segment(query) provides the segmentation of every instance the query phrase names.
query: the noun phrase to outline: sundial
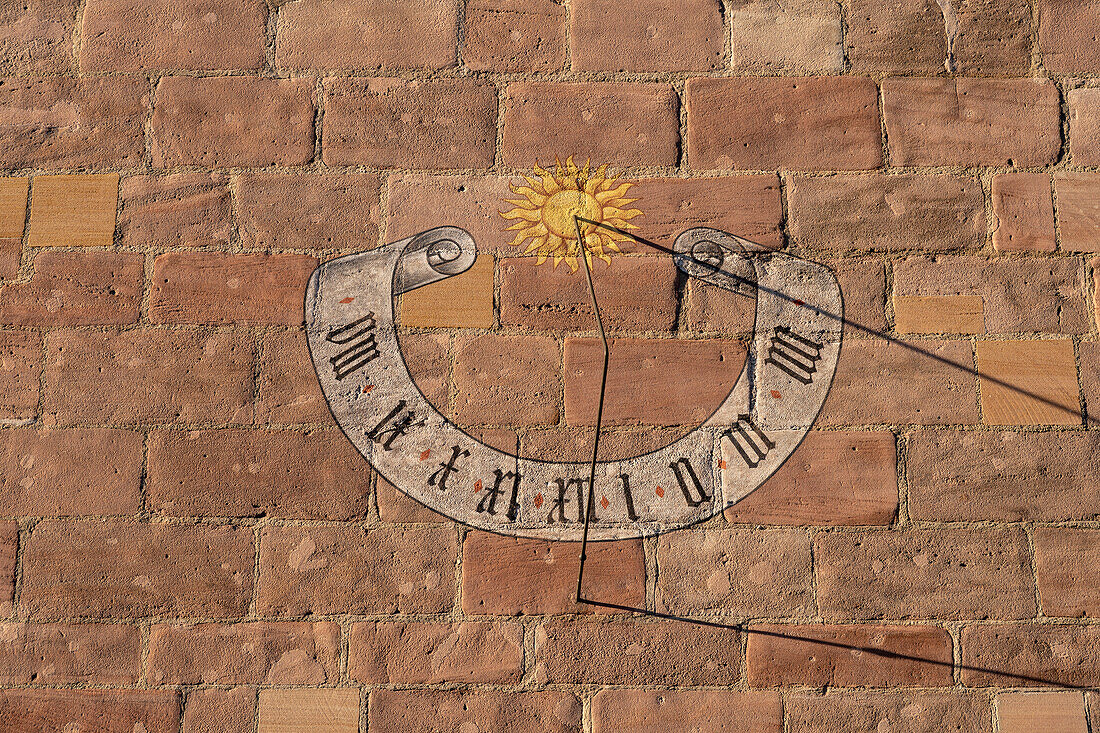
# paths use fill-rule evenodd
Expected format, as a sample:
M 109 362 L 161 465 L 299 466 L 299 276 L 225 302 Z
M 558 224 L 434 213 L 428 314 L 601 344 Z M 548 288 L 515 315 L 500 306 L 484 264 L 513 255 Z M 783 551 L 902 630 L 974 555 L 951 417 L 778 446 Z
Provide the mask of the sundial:
M 382 476 L 406 494 L 449 517 L 473 527 L 523 537 L 606 540 L 655 535 L 705 520 L 749 495 L 795 451 L 821 409 L 835 371 L 841 345 L 843 306 L 838 280 L 826 266 L 772 250 L 725 231 L 707 227 L 685 228 L 667 247 L 650 241 L 689 279 L 755 301 L 752 334 L 742 372 L 714 411 L 691 431 L 659 449 L 616 460 L 597 460 L 596 444 L 590 462 L 533 459 L 486 444 L 440 412 L 417 387 L 399 341 L 395 301 L 398 296 L 466 272 L 478 258 L 478 244 L 457 220 L 368 251 L 331 260 L 314 271 L 305 295 L 305 317 L 312 360 L 329 407 L 346 436 Z M 605 169 L 578 168 L 571 160 L 552 171 L 541 169 L 512 190 L 520 196 L 502 216 L 517 233 L 512 244 L 548 267 L 564 266 L 588 280 L 601 336 L 606 336 L 590 274 L 596 260 L 613 265 L 622 243 L 641 238 L 630 219 L 639 213 L 625 196 L 630 184 L 605 177 Z M 600 388 L 595 412 L 602 413 L 605 390 Z

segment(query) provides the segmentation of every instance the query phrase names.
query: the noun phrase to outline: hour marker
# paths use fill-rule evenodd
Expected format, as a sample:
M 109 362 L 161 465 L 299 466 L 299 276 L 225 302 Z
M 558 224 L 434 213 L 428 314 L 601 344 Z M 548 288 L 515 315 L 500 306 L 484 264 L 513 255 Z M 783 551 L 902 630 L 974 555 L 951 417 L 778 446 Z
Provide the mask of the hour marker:
M 779 391 L 775 390 L 771 390 L 770 395 L 775 399 L 781 399 L 782 395 Z
M 422 461 L 427 460 L 430 456 L 430 450 L 425 450 L 420 453 L 419 460 Z
M 665 492 L 662 486 L 657 486 L 655 490 L 656 495 L 662 499 L 665 493 Z
M 600 504 L 602 508 L 607 509 L 610 503 L 606 496 L 603 496 L 601 499 Z
M 344 298 L 339 301 L 342 304 L 348 304 L 354 301 L 355 298 L 350 296 Z
M 367 394 L 371 392 L 374 388 L 373 384 L 369 385 L 364 385 L 362 389 L 362 394 Z
M 480 492 L 482 488 L 482 484 L 481 480 L 477 480 L 474 485 L 474 489 L 475 493 Z
M 543 495 L 539 492 L 534 499 L 534 503 L 536 508 L 540 508 L 543 504 Z

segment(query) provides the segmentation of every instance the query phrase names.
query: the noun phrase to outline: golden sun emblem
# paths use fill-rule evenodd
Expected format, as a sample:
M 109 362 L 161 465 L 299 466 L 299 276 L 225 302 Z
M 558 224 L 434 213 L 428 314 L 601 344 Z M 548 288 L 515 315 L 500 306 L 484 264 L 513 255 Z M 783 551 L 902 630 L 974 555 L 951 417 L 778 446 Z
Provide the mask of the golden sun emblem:
M 558 159 L 553 172 L 543 169 L 536 163 L 533 169 L 539 178 L 523 176 L 530 186 L 510 184 L 511 192 L 523 198 L 504 200 L 515 206 L 509 211 L 500 213 L 503 218 L 516 221 L 506 228 L 517 233 L 509 245 L 518 247 L 531 240 L 524 253 L 537 253 L 539 266 L 552 256 L 555 269 L 563 260 L 574 273 L 578 268 L 579 245 L 576 218 L 580 218 L 580 232 L 584 239 L 584 250 L 590 268 L 595 256 L 610 264 L 610 252 L 622 253 L 617 243 L 631 239 L 621 232 L 598 225 L 602 224 L 622 230 L 637 228 L 628 221 L 641 214 L 639 210 L 625 207 L 638 200 L 625 198 L 625 194 L 634 183 L 619 183 L 618 177 L 606 177 L 607 164 L 591 172 L 589 160 L 581 170 L 570 155 L 564 166 Z

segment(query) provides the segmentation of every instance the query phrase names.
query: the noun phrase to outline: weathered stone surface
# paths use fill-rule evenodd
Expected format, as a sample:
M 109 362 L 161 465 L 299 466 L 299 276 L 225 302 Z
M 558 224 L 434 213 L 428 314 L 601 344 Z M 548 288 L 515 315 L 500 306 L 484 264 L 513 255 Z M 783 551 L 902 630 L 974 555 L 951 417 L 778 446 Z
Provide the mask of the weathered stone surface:
M 226 176 L 215 173 L 183 173 L 164 176 L 142 175 L 127 177 L 122 182 L 121 190 L 122 208 L 118 217 L 119 243 L 131 247 L 165 249 L 179 247 L 223 247 L 229 244 L 232 228 L 232 203 Z
M 156 108 L 151 121 L 151 152 L 153 164 L 158 167 L 193 165 L 209 167 L 287 165 L 302 165 L 312 161 L 314 152 L 314 82 L 310 79 L 263 79 L 244 77 L 163 77 L 157 85 Z
M 1056 247 L 1053 203 L 1051 193 L 1051 177 L 1044 173 L 1007 173 L 994 176 L 991 183 L 994 219 L 992 239 L 994 247 L 1000 252 L 1027 251 L 1053 252 Z
M 679 0 L 675 12 L 669 12 L 668 5 L 660 0 L 638 0 L 627 13 L 615 0 L 577 0 L 571 7 L 570 22 L 570 44 L 572 68 L 578 71 L 712 71 L 720 67 L 724 59 L 724 34 L 721 6 L 716 0 Z
M 504 131 L 501 151 L 505 164 L 526 169 L 536 162 L 546 165 L 553 154 L 564 154 L 618 166 L 641 165 L 671 166 L 676 164 L 679 138 L 679 106 L 677 97 L 671 85 L 651 83 L 596 83 L 516 82 L 508 86 L 504 113 Z
M 242 687 L 227 689 L 196 689 L 188 693 L 183 716 L 183 730 L 187 733 L 232 733 L 250 728 L 256 715 L 257 695 L 255 688 Z
M 976 178 L 959 176 L 929 176 L 917 174 L 884 175 L 874 174 L 857 176 L 793 177 L 788 192 L 788 201 L 791 237 L 797 243 L 821 249 L 882 250 L 920 249 L 925 250 L 975 249 L 984 243 L 986 224 L 981 184 Z
M 1091 173 L 1060 173 L 1055 176 L 1055 191 L 1058 202 L 1058 211 L 1057 220 L 1062 250 L 1074 252 L 1100 252 L 1100 174 Z
M 458 168 L 486 168 L 493 164 L 496 136 L 497 97 L 495 87 L 478 79 L 455 79 L 427 81 L 374 78 L 328 79 L 325 84 L 325 114 L 323 158 L 328 165 L 355 164 L 382 167 L 439 169 Z
M 357 733 L 359 729 L 361 702 L 361 694 L 358 689 L 336 688 L 308 689 L 266 689 L 260 691 L 257 707 L 256 733 Z
M 557 340 L 548 336 L 505 336 L 492 335 L 459 337 L 455 346 L 454 380 L 456 389 L 455 416 L 460 423 L 471 425 L 521 425 L 558 424 L 560 417 L 557 396 L 561 394 L 560 351 Z
M 15 730 L 94 730 L 100 733 L 132 733 L 143 728 L 149 733 L 176 733 L 179 728 L 180 705 L 178 692 L 174 690 L 156 691 L 136 690 L 16 689 L 0 691 L 0 727 Z
M 889 524 L 897 513 L 898 501 L 895 437 L 886 431 L 813 431 L 808 433 L 799 448 L 776 473 L 745 498 L 725 510 L 725 518 L 731 522 L 748 524 L 819 525 L 846 525 Z
M 573 542 L 555 542 L 507 537 L 481 532 L 470 532 L 463 543 L 462 609 L 468 614 L 517 615 L 603 612 L 607 610 L 575 603 L 576 583 L 580 557 L 580 544 Z M 645 560 L 640 540 L 589 544 L 585 566 L 585 595 L 609 603 L 637 607 L 645 601 Z
M 978 165 L 1039 166 L 1053 163 L 1061 147 L 1060 104 L 1058 89 L 1050 80 L 1028 79 L 990 79 L 968 78 L 942 79 L 890 78 L 882 82 L 883 112 L 892 164 L 902 166 L 971 166 Z
M 9 331 L 0 334 L 0 420 L 11 422 L 27 422 L 38 414 L 40 376 L 42 371 L 41 336 L 28 332 Z
M 465 33 L 462 54 L 466 66 L 475 71 L 530 72 L 561 70 L 566 58 L 567 10 L 552 0 L 471 0 L 465 8 Z
M 911 434 L 909 444 L 909 514 L 915 520 L 940 521 L 1038 521 L 1042 522 L 1095 521 L 1100 515 L 1100 497 L 1089 488 L 1100 482 L 1100 437 L 1084 432 L 1008 432 L 984 431 L 948 432 L 921 430 Z
M 9 78 L 0 80 L 0 104 L 7 112 L 0 120 L 0 140 L 5 166 L 12 168 L 36 167 L 55 168 L 137 165 L 143 162 L 145 152 L 144 129 L 149 107 L 148 85 L 144 79 L 118 77 L 76 78 L 57 77 Z
M 222 429 L 203 431 L 155 431 L 149 436 L 145 487 L 149 509 L 157 513 L 177 516 L 286 517 L 343 520 L 362 518 L 368 514 L 369 465 L 339 431 L 330 430 L 302 433 L 287 430 L 269 431 Z
M 472 622 L 448 623 L 410 621 L 406 622 L 363 622 L 352 625 L 349 642 L 348 676 L 357 681 L 370 684 L 436 684 L 444 682 L 509 684 L 519 681 L 523 671 L 523 627 L 517 623 Z
M 321 250 L 366 250 L 378 245 L 380 213 L 379 206 L 379 179 L 371 174 L 315 175 L 258 172 L 241 175 L 237 180 L 240 215 L 240 236 L 243 247 Z
M 1015 619 L 1032 617 L 1036 610 L 1027 539 L 1019 528 L 873 530 L 857 533 L 827 533 L 818 535 L 815 542 L 818 600 L 822 615 L 828 619 Z
M 0 515 L 61 516 L 127 514 L 137 513 L 142 505 L 140 497 L 142 438 L 137 432 L 104 429 L 42 430 L 0 430 Z
M 1084 529 L 1036 527 L 1034 538 L 1036 568 L 1041 607 L 1045 616 L 1086 617 L 1100 617 L 1100 530 Z
M 454 0 L 430 0 L 412 3 L 397 3 L 380 0 L 300 0 L 281 6 L 275 49 L 276 66 L 295 69 L 408 69 L 412 68 L 439 69 L 454 65 L 456 56 L 458 5 Z
M 1069 148 L 1074 164 L 1086 166 L 1100 165 L 1100 89 L 1096 88 L 1071 89 L 1066 95 L 1069 108 Z
M 119 181 L 118 174 L 98 174 L 94 175 L 68 175 L 36 176 L 32 183 L 30 215 L 27 226 L 28 231 L 27 244 L 36 247 L 109 247 L 114 240 Z
M 0 680 L 11 685 L 81 683 L 131 685 L 138 681 L 141 668 L 141 639 L 138 627 L 121 624 L 48 624 L 0 623 Z
M 73 60 L 72 34 L 79 3 L 75 0 L 38 0 L 34 2 L 12 3 L 0 8 L 0 74 L 8 75 L 24 72 L 46 74 L 70 72 Z
M 791 733 L 826 733 L 834 731 L 869 731 L 888 730 L 892 733 L 925 733 L 929 721 L 935 720 L 940 728 L 958 733 L 991 733 L 991 716 L 989 700 L 987 694 L 962 691 L 910 690 L 851 691 L 832 690 L 822 694 L 814 692 L 796 692 L 787 697 L 785 706 Z
M 257 424 L 333 423 L 327 404 L 319 386 L 309 354 L 304 333 L 300 328 L 284 331 L 277 331 L 266 334 L 262 340 L 256 391 L 255 420 Z
M 0 323 L 23 326 L 62 326 L 123 325 L 138 321 L 144 281 L 144 257 L 139 253 L 95 251 L 42 251 L 34 257 L 34 274 L 29 282 L 0 286 Z
M 1100 684 L 1100 625 L 1064 625 L 1017 623 L 963 627 L 960 645 L 963 665 L 961 674 L 963 685 L 974 687 L 1063 686 L 1067 685 L 1090 687 Z
M 978 334 L 984 332 L 984 313 L 982 297 L 973 295 L 951 295 L 947 296 L 894 296 L 893 301 L 896 332 L 900 334 Z
M 610 733 L 627 729 L 635 733 L 661 733 L 672 730 L 690 730 L 694 733 L 721 733 L 731 728 L 762 733 L 781 733 L 783 726 L 782 702 L 778 693 L 723 690 L 654 690 L 607 689 L 597 692 L 592 702 L 593 732 L 598 733 Z
M 582 729 L 582 709 L 580 701 L 571 694 L 558 691 L 507 692 L 491 690 L 452 691 L 422 690 L 396 691 L 377 689 L 370 692 L 368 722 L 371 733 L 397 733 L 412 730 L 492 731 L 502 733 L 522 733 L 536 730 L 551 733 L 580 733 Z
M 279 685 L 318 685 L 339 680 L 340 628 L 336 623 L 253 622 L 234 624 L 208 623 L 174 625 L 156 624 L 150 630 L 147 664 L 153 684 L 225 684 L 260 683 Z
M 226 69 L 258 69 L 263 65 L 266 40 L 267 15 L 264 5 L 248 0 L 208 0 L 202 4 L 176 3 L 167 0 L 90 0 L 84 8 L 80 48 L 80 65 L 82 70 L 91 72 Z
M 1036 5 L 1038 17 L 1038 41 L 1043 65 L 1047 70 L 1058 73 L 1071 73 L 1076 72 L 1093 73 L 1100 63 L 1100 5 L 1094 2 L 1082 2 L 1078 0 L 1037 0 Z
M 454 567 L 458 552 L 456 533 L 451 527 L 441 526 L 363 528 L 355 525 L 337 526 L 269 526 L 262 532 L 260 544 L 260 576 L 257 605 L 261 615 L 282 616 L 341 613 L 440 613 L 451 609 L 455 596 Z M 400 562 L 395 564 L 390 560 L 400 557 Z
M 657 548 L 657 563 L 660 570 L 656 590 L 657 611 L 679 615 L 725 613 L 740 617 L 788 617 L 805 615 L 813 611 L 813 598 L 810 536 L 798 530 L 779 530 L 766 532 L 738 529 L 688 529 L 660 536 Z
M 1083 693 L 1077 691 L 1057 692 L 999 693 L 996 698 L 997 728 L 998 733 L 1024 733 L 1037 730 L 1064 731 L 1088 731 Z
M 110 617 L 129 616 L 220 616 L 244 614 L 252 594 L 252 580 L 255 548 L 250 527 L 150 524 L 125 521 L 50 521 L 39 522 L 26 542 L 20 609 L 29 618 L 68 616 Z
M 942 255 L 908 257 L 894 262 L 894 291 L 896 295 L 976 295 L 982 298 L 986 332 L 991 334 L 1029 332 L 1077 334 L 1087 331 L 1089 321 L 1082 296 L 1085 289 L 1084 273 L 1078 261 L 1067 258 L 994 258 Z
M 802 685 L 817 687 L 916 687 L 949 686 L 953 684 L 952 638 L 942 629 L 924 626 L 856 625 L 850 626 L 797 624 L 752 627 L 749 632 L 746 653 L 748 684 L 755 687 Z
M 751 0 L 740 4 L 731 14 L 732 36 L 732 63 L 736 69 L 797 72 L 841 72 L 844 64 L 843 35 L 840 7 L 828 0 L 798 0 L 793 3 L 774 3 L 767 0 Z
M 694 169 L 746 169 L 863 170 L 877 168 L 882 162 L 881 130 L 878 115 L 877 87 L 871 79 L 833 76 L 791 79 L 757 77 L 688 79 L 686 90 L 688 123 L 686 146 L 689 161 Z

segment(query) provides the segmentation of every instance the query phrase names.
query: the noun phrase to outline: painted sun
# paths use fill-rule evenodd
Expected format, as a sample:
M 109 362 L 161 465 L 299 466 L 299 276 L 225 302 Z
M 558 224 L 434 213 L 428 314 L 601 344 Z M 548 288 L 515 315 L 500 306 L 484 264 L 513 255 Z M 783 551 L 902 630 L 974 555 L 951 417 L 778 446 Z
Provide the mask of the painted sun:
M 504 200 L 514 207 L 500 216 L 514 221 L 506 230 L 517 232 L 510 245 L 519 247 L 529 242 L 524 254 L 537 253 L 539 266 L 551 258 L 555 269 L 563 260 L 573 272 L 577 272 L 580 250 L 575 217 L 582 219 L 580 229 L 587 261 L 591 267 L 594 256 L 610 264 L 612 252 L 621 253 L 618 243 L 629 240 L 629 236 L 597 224 L 605 224 L 621 230 L 637 228 L 629 221 L 643 212 L 627 207 L 638 199 L 624 198 L 633 184 L 606 175 L 607 164 L 591 171 L 589 160 L 580 169 L 570 156 L 564 165 L 557 159 L 553 173 L 535 164 L 534 171 L 537 177 L 523 176 L 528 185 L 510 184 L 511 192 L 521 198 Z

